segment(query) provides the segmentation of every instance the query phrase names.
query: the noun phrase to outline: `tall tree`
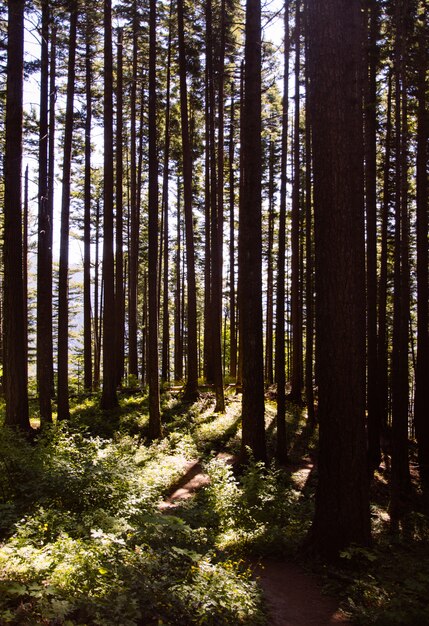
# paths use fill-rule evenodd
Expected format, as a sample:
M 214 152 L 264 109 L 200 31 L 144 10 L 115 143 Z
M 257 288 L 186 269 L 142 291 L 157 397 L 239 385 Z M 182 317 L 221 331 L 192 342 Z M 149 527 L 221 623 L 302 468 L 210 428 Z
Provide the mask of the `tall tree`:
M 47 0 L 42 1 L 41 46 L 40 103 L 39 138 L 38 208 L 37 304 L 37 380 L 39 399 L 40 418 L 42 426 L 52 422 L 51 398 L 53 382 L 52 378 L 53 366 L 52 309 L 52 225 L 48 200 L 48 113 L 49 91 L 49 25 L 50 17 L 49 4 Z
M 235 171 L 234 167 L 235 147 L 235 108 L 234 89 L 232 84 L 231 91 L 230 118 L 229 147 L 228 155 L 229 161 L 229 278 L 230 282 L 229 297 L 230 333 L 230 376 L 235 380 L 237 373 L 237 340 L 236 317 L 236 301 L 235 268 Z
M 93 34 L 91 20 L 91 7 L 87 1 L 86 7 L 85 60 L 85 85 L 86 107 L 85 132 L 85 169 L 84 192 L 84 286 L 84 388 L 88 391 L 92 390 L 93 379 L 92 374 L 92 361 L 91 296 L 91 175 L 91 155 L 92 151 L 91 142 L 92 120 L 92 57 L 91 38 Z
M 308 3 L 310 101 L 313 137 L 316 298 L 316 362 L 319 399 L 320 440 L 319 445 L 319 480 L 316 495 L 316 509 L 307 547 L 331 557 L 349 543 L 368 544 L 370 540 L 370 525 L 365 426 L 365 256 L 363 189 L 363 137 L 361 95 L 362 32 L 359 0 L 327 0 L 322 3 Z
M 407 84 L 405 67 L 407 40 L 406 32 L 408 0 L 398 0 L 395 6 L 395 56 L 394 61 L 395 105 L 395 218 L 393 325 L 391 370 L 392 384 L 392 462 L 390 516 L 394 524 L 401 518 L 408 508 L 411 483 L 409 465 L 408 437 L 409 377 L 409 333 L 410 311 L 410 291 L 408 189 L 408 141 Z
M 26 351 L 25 341 L 26 331 L 24 316 L 24 288 L 23 279 L 21 182 L 22 164 L 23 75 L 24 67 L 24 0 L 12 0 L 8 5 L 7 78 L 6 107 L 6 145 L 4 165 L 4 237 L 3 252 L 4 276 L 4 373 L 6 408 L 6 425 L 29 430 Z
M 298 403 L 302 402 L 303 372 L 303 350 L 302 327 L 302 304 L 300 282 L 301 266 L 300 245 L 300 60 L 301 14 L 300 1 L 296 0 L 295 19 L 295 100 L 294 123 L 293 156 L 293 177 L 291 223 L 291 248 L 292 252 L 291 269 L 291 314 L 292 336 L 292 358 L 291 389 L 290 398 L 292 402 Z
M 266 461 L 265 422 L 262 323 L 262 237 L 261 214 L 261 167 L 262 159 L 261 136 L 261 7 L 260 0 L 247 0 L 246 7 L 244 89 L 244 105 L 242 125 L 242 141 L 243 175 L 239 219 L 239 303 L 240 325 L 240 347 L 242 354 L 242 454 L 246 458 L 248 446 L 256 459 Z
M 116 115 L 116 234 L 115 279 L 115 310 L 116 318 L 115 322 L 116 362 L 116 384 L 120 385 L 124 374 L 125 326 L 124 269 L 123 240 L 123 120 L 123 30 L 118 29 L 117 52 Z
M 70 217 L 71 173 L 72 145 L 74 121 L 74 114 L 73 109 L 74 105 L 76 66 L 76 46 L 78 3 L 74 0 L 70 5 L 70 15 L 69 48 L 67 82 L 66 111 L 64 135 L 63 174 L 61 208 L 60 254 L 59 265 L 58 310 L 58 419 L 63 420 L 69 418 L 69 389 L 68 385 L 69 337 L 69 305 L 68 301 L 69 287 L 69 239 Z
M 156 0 L 150 0 L 149 34 L 149 106 L 148 115 L 149 137 L 149 225 L 148 242 L 149 246 L 148 261 L 149 292 L 148 313 L 148 372 L 149 394 L 149 435 L 152 440 L 161 437 L 160 398 L 158 356 L 158 297 L 157 293 L 158 275 L 158 174 L 157 139 L 156 83 Z
M 182 157 L 186 245 L 187 279 L 187 377 L 185 395 L 186 400 L 193 401 L 198 395 L 198 355 L 197 322 L 196 284 L 195 265 L 195 250 L 192 205 L 192 156 L 190 140 L 187 79 L 186 70 L 186 54 L 184 30 L 184 11 L 183 0 L 178 0 L 177 4 L 179 57 L 180 103 L 181 119 Z
M 429 307 L 428 242 L 427 238 L 428 228 L 428 147 L 429 125 L 427 86 L 428 59 L 427 42 L 428 38 L 427 11 L 426 3 L 422 3 L 422 12 L 418 25 L 418 92 L 417 133 L 416 173 L 417 181 L 417 284 L 418 293 L 417 306 L 418 323 L 417 346 L 416 381 L 414 407 L 414 415 L 418 448 L 419 468 L 420 478 L 426 493 L 429 493 L 429 412 L 427 388 L 429 365 Z
M 286 231 L 287 157 L 288 135 L 288 103 L 289 81 L 289 51 L 290 45 L 289 22 L 289 0 L 286 0 L 284 19 L 284 59 L 283 82 L 282 125 L 281 152 L 281 172 L 278 245 L 277 274 L 276 319 L 275 350 L 275 378 L 277 385 L 277 413 L 276 417 L 277 433 L 277 443 L 276 456 L 279 463 L 285 463 L 287 458 L 286 423 L 285 419 L 286 411 L 286 373 L 285 350 L 285 279 Z
M 6 131 L 4 193 L 4 246 L 3 250 L 4 268 L 4 384 L 6 404 L 5 425 L 29 431 L 26 349 L 25 343 L 26 331 L 24 316 L 24 290 L 23 281 L 21 180 L 22 170 L 23 92 L 24 38 L 24 0 L 11 0 L 8 4 L 7 82 L 6 105 Z
M 378 50 L 377 46 L 379 11 L 378 3 L 373 0 L 366 0 L 365 11 L 366 41 L 366 69 L 364 81 L 365 165 L 365 198 L 366 220 L 366 259 L 367 311 L 367 402 L 368 424 L 368 451 L 370 470 L 378 468 L 381 459 L 380 448 L 380 426 L 377 395 L 377 247 L 377 190 L 376 186 L 377 176 L 377 86 L 376 79 L 378 64 Z
M 103 194 L 104 210 L 103 233 L 103 273 L 104 295 L 103 330 L 103 381 L 101 401 L 101 408 L 106 409 L 114 408 L 118 403 L 116 391 L 115 358 L 115 314 L 113 232 L 113 196 L 114 190 L 113 151 L 113 69 L 111 0 L 104 0 L 104 110 L 103 114 L 104 132 L 104 181 Z

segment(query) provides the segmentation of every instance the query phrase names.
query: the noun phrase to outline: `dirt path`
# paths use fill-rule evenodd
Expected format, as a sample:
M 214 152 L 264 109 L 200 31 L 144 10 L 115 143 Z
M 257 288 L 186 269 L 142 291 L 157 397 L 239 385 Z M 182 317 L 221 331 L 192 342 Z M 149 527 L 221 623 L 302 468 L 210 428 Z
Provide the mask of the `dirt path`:
M 298 565 L 290 562 L 264 559 L 253 567 L 254 572 L 260 583 L 269 613 L 269 626 L 325 626 L 338 624 L 347 625 L 352 625 L 338 608 L 338 603 L 333 599 L 322 594 L 320 585 L 317 578 L 304 572 Z M 170 496 L 159 505 L 159 509 L 165 511 L 171 510 L 178 506 L 181 501 L 189 499 L 197 490 L 207 485 L 210 478 L 204 473 L 201 464 L 197 461 L 187 463 L 184 469 L 186 473 L 173 490 Z M 234 456 L 222 453 L 217 456 L 223 458 L 228 462 L 234 462 Z M 305 483 L 306 470 L 303 477 Z

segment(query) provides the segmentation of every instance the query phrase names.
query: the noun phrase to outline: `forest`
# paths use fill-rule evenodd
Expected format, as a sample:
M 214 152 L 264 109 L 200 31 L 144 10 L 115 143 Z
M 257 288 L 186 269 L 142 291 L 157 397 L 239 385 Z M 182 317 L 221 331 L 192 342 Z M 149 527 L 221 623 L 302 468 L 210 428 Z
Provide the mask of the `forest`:
M 429 20 L 426 0 L 0 0 L 0 284 L 0 624 L 27 625 L 323 626 L 328 623 L 429 626 L 429 314 L 428 181 L 429 123 L 428 93 Z

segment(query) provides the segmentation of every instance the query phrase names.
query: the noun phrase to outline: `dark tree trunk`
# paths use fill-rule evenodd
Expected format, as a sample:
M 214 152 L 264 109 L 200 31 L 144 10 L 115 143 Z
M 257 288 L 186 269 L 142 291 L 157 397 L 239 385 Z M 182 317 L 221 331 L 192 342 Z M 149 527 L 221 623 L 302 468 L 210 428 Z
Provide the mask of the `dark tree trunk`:
M 130 105 L 130 188 L 130 218 L 129 267 L 128 324 L 128 373 L 137 379 L 138 375 L 137 338 L 137 300 L 138 278 L 138 252 L 139 232 L 137 185 L 136 137 L 137 80 L 138 34 L 139 21 L 137 10 L 137 1 L 133 0 L 133 42 L 132 75 Z
M 117 56 L 116 123 L 116 241 L 115 276 L 115 301 L 116 319 L 115 323 L 116 353 L 116 384 L 120 385 L 124 376 L 125 326 L 124 272 L 123 247 L 123 142 L 123 38 L 122 29 L 118 29 Z
M 39 150 L 38 207 L 37 302 L 37 378 L 41 426 L 52 423 L 52 414 L 51 399 L 53 383 L 52 377 L 53 367 L 52 310 L 52 225 L 48 199 L 48 114 L 49 92 L 49 10 L 48 1 L 44 0 L 42 4 L 41 61 L 40 96 Z
M 148 237 L 148 276 L 149 280 L 148 323 L 148 372 L 149 394 L 149 437 L 154 440 L 161 436 L 160 400 L 158 356 L 158 296 L 157 292 L 158 264 L 158 168 L 157 145 L 156 94 L 156 0 L 150 0 L 150 14 L 149 19 L 150 33 L 149 56 L 149 108 L 148 112 L 149 144 L 149 195 L 148 210 L 149 214 Z
M 24 0 L 11 0 L 8 4 L 7 84 L 6 101 L 6 132 L 4 192 L 4 245 L 3 249 L 4 269 L 4 383 L 6 406 L 5 425 L 26 431 L 30 429 L 28 405 L 26 347 L 25 343 L 26 331 L 24 316 L 24 289 L 23 282 L 21 181 L 22 167 L 23 101 Z
M 392 75 L 389 71 L 388 83 L 385 144 L 383 187 L 383 197 L 381 211 L 381 247 L 379 263 L 380 267 L 379 274 L 378 297 L 378 326 L 377 349 L 377 402 L 379 415 L 378 420 L 380 427 L 380 434 L 387 435 L 389 395 L 388 356 L 387 302 L 388 282 L 388 232 L 390 197 L 391 144 L 392 136 Z
M 407 0 L 400 0 L 396 6 L 395 23 L 396 27 L 395 56 L 395 227 L 394 276 L 393 332 L 392 345 L 392 462 L 390 515 L 393 526 L 407 511 L 411 485 L 409 468 L 408 435 L 409 383 L 408 360 L 410 310 L 409 263 L 408 184 L 407 178 L 408 162 L 407 145 L 408 137 L 406 100 L 407 96 L 405 70 L 406 38 L 404 24 Z
M 94 318 L 93 323 L 94 345 L 94 367 L 93 386 L 94 390 L 98 390 L 100 382 L 101 341 L 101 332 L 100 321 L 101 317 L 100 292 L 99 269 L 99 253 L 100 231 L 100 203 L 98 198 L 96 208 L 95 241 L 95 258 L 94 263 L 95 267 L 94 274 Z
M 116 391 L 115 342 L 115 309 L 114 276 L 113 231 L 113 195 L 114 191 L 113 150 L 113 72 L 111 6 L 111 0 L 104 0 L 104 111 L 103 115 L 104 131 L 104 183 L 103 194 L 104 206 L 103 237 L 103 273 L 104 295 L 103 330 L 103 381 L 101 401 L 101 409 L 108 410 L 114 408 L 118 403 Z
M 274 279 L 273 256 L 274 241 L 275 219 L 274 204 L 275 200 L 274 191 L 274 161 L 275 157 L 274 150 L 274 142 L 271 140 L 269 152 L 269 181 L 268 214 L 268 234 L 267 257 L 267 279 L 266 314 L 265 362 L 265 380 L 267 384 L 272 385 L 274 381 L 273 352 L 274 333 L 273 324 L 274 296 Z
M 184 23 L 183 0 L 177 1 L 179 51 L 180 99 L 182 146 L 183 174 L 186 245 L 187 277 L 187 378 L 185 396 L 186 401 L 194 401 L 198 394 L 198 352 L 197 329 L 196 285 L 195 266 L 195 253 L 192 206 L 192 157 L 190 141 L 187 88 L 186 79 L 186 55 L 184 33 Z
M 419 23 L 418 72 L 417 150 L 416 160 L 417 192 L 417 295 L 417 343 L 416 382 L 414 406 L 414 416 L 418 449 L 419 471 L 422 485 L 427 495 L 429 491 L 429 398 L 428 394 L 429 370 L 429 312 L 428 241 L 427 237 L 428 231 L 428 147 L 429 125 L 427 87 L 428 56 L 427 49 L 428 34 L 427 17 L 427 10 L 425 7 Z
M 162 356 L 161 377 L 164 382 L 170 379 L 170 323 L 169 290 L 169 186 L 170 132 L 170 109 L 171 73 L 171 63 L 172 47 L 171 40 L 172 18 L 172 5 L 170 2 L 170 17 L 167 62 L 166 97 L 165 128 L 163 178 L 162 199 L 163 223 L 163 230 L 161 236 L 163 240 L 163 313 L 162 342 Z
M 246 0 L 244 103 L 242 126 L 243 176 L 239 223 L 239 277 L 240 344 L 243 362 L 242 379 L 243 394 L 242 403 L 242 455 L 246 459 L 248 446 L 256 460 L 266 461 L 264 411 L 264 383 L 262 327 L 262 237 L 261 214 L 261 163 L 262 159 L 261 138 L 261 6 L 259 0 Z
M 56 99 L 57 95 L 56 86 L 56 26 L 52 24 L 51 36 L 50 67 L 49 90 L 49 136 L 48 159 L 48 213 L 51 226 L 49 234 L 50 240 L 47 254 L 49 261 L 49 265 L 51 269 L 47 277 L 48 285 L 46 291 L 50 290 L 49 299 L 49 310 L 46 311 L 49 321 L 50 329 L 49 338 L 50 368 L 51 398 L 55 398 L 54 372 L 53 321 L 52 286 L 53 276 L 52 272 L 53 262 L 53 232 L 54 198 L 55 164 L 56 144 L 55 146 L 56 117 Z
M 316 421 L 314 399 L 313 376 L 314 346 L 314 242 L 312 199 L 312 129 L 309 108 L 309 96 L 310 88 L 308 72 L 306 69 L 305 76 L 306 110 L 305 139 L 305 254 L 306 258 L 305 279 L 306 323 L 305 348 L 305 389 L 308 423 L 314 427 Z M 306 0 L 304 7 L 306 24 L 306 57 L 308 57 L 308 47 L 310 43 L 308 35 L 308 0 Z
M 277 442 L 276 457 L 279 463 L 285 464 L 287 457 L 287 447 L 285 415 L 286 411 L 286 373 L 285 350 L 285 266 L 286 244 L 286 220 L 287 162 L 288 130 L 288 105 L 289 71 L 290 38 L 289 29 L 289 0 L 285 2 L 284 33 L 284 58 L 282 120 L 281 161 L 281 175 L 278 243 L 277 277 L 276 312 L 275 359 L 275 378 L 277 385 L 277 414 L 276 418 L 277 428 Z
M 229 263 L 230 287 L 229 292 L 230 324 L 230 375 L 234 380 L 237 375 L 237 339 L 236 316 L 236 297 L 235 274 L 235 175 L 234 166 L 235 144 L 234 134 L 235 132 L 235 107 L 233 86 L 232 85 L 231 101 L 229 145 L 229 231 L 230 235 L 229 246 Z
M 69 418 L 68 362 L 69 356 L 68 350 L 69 316 L 68 302 L 69 290 L 69 246 L 71 167 L 73 130 L 74 124 L 73 114 L 75 83 L 76 41 L 78 8 L 77 2 L 73 2 L 71 6 L 69 44 L 66 114 L 64 136 L 63 176 L 61 211 L 61 221 L 58 300 L 58 420 L 64 420 Z
M 92 370 L 92 332 L 91 327 L 92 323 L 91 314 L 91 200 L 92 196 L 91 187 L 91 155 L 92 109 L 92 55 L 91 38 L 93 34 L 90 15 L 91 7 L 87 3 L 86 48 L 85 68 L 86 92 L 85 148 L 85 169 L 84 192 L 84 261 L 83 265 L 84 291 L 84 387 L 86 391 L 91 391 L 93 383 Z
M 377 139 L 377 89 L 376 78 L 378 62 L 378 50 L 377 46 L 378 30 L 378 6 L 374 0 L 367 0 L 365 8 L 366 48 L 366 61 L 367 65 L 365 77 L 364 92 L 365 152 L 365 195 L 366 217 L 366 267 L 367 275 L 366 279 L 367 291 L 367 408 L 368 430 L 368 454 L 370 471 L 377 469 L 381 461 L 380 444 L 380 427 L 377 396 L 378 383 L 377 378 L 377 191 L 376 187 L 377 173 L 376 143 Z
M 182 329 L 182 314 L 181 295 L 182 291 L 181 286 L 181 213 L 180 201 L 181 197 L 180 181 L 178 176 L 177 185 L 177 205 L 176 248 L 175 271 L 176 275 L 175 288 L 175 305 L 174 309 L 175 313 L 174 320 L 174 377 L 177 382 L 183 379 L 183 352 Z
M 301 263 L 300 252 L 300 95 L 299 91 L 300 79 L 300 34 L 301 28 L 300 1 L 296 0 L 295 32 L 295 103 L 293 151 L 293 178 L 291 224 L 291 248 L 292 252 L 291 269 L 291 314 L 292 336 L 292 363 L 290 400 L 298 404 L 302 402 L 303 374 L 303 349 L 302 326 L 302 307 L 300 277 L 300 267 Z
M 315 516 L 308 540 L 308 548 L 329 557 L 337 555 L 339 550 L 352 543 L 367 545 L 370 541 L 370 525 L 365 425 L 365 249 L 363 187 L 363 136 L 361 98 L 362 32 L 359 0 L 327 0 L 323 3 L 309 3 L 309 59 L 310 105 L 313 135 L 315 245 L 316 291 L 317 380 L 319 389 L 319 420 L 320 424 L 319 469 Z

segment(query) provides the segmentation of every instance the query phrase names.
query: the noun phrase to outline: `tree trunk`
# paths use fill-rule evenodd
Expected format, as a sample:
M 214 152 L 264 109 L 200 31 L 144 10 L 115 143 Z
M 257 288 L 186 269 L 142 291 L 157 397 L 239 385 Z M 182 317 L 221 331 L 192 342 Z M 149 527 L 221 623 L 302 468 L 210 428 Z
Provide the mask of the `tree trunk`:
M 25 342 L 26 330 L 24 316 L 24 293 L 23 280 L 21 192 L 23 116 L 23 63 L 24 31 L 24 0 L 11 0 L 8 4 L 7 84 L 6 101 L 6 131 L 4 191 L 4 362 L 4 373 L 6 409 L 5 425 L 26 431 L 30 430 L 28 407 L 26 348 Z
M 161 435 L 160 400 L 158 357 L 158 297 L 157 293 L 158 273 L 158 176 L 156 102 L 156 0 L 150 0 L 149 26 L 150 30 L 149 57 L 149 108 L 148 112 L 149 142 L 149 195 L 148 210 L 149 214 L 148 243 L 149 248 L 148 255 L 149 300 L 148 304 L 149 322 L 148 335 L 148 372 L 149 394 L 149 439 L 158 439 Z
M 187 377 L 186 388 L 184 396 L 186 400 L 191 402 L 195 400 L 198 394 L 198 352 L 197 329 L 196 285 L 195 266 L 195 254 L 192 207 L 192 157 L 190 141 L 186 73 L 186 55 L 184 33 L 184 23 L 183 0 L 178 0 L 177 4 L 178 24 L 179 54 L 180 102 L 181 118 L 182 149 L 183 169 L 184 203 L 186 243 L 187 278 Z
M 427 388 L 429 367 L 429 309 L 428 242 L 427 238 L 428 228 L 428 147 L 429 125 L 427 89 L 427 72 L 428 68 L 427 45 L 428 30 L 427 21 L 427 9 L 425 7 L 419 23 L 418 72 L 417 150 L 416 161 L 417 189 L 417 299 L 417 346 L 416 383 L 414 405 L 414 417 L 418 447 L 419 472 L 421 482 L 427 498 L 429 493 L 429 409 Z
M 71 174 L 72 144 L 74 120 L 73 115 L 75 80 L 76 42 L 78 8 L 76 2 L 71 3 L 67 89 L 66 113 L 64 137 L 63 178 L 61 212 L 61 221 L 58 300 L 58 420 L 64 420 L 69 418 L 68 364 L 69 357 L 68 347 L 69 319 L 68 299 L 69 281 L 69 249 Z
M 392 461 L 390 514 L 393 527 L 407 511 L 411 486 L 409 467 L 408 435 L 409 382 L 408 359 L 410 308 L 409 263 L 408 186 L 408 164 L 407 143 L 408 139 L 406 98 L 407 98 L 405 71 L 406 36 L 404 30 L 404 20 L 407 0 L 402 0 L 396 4 L 395 24 L 396 28 L 395 55 L 395 178 L 395 235 L 393 328 L 391 373 L 392 379 Z
M 244 96 L 244 107 L 242 124 L 243 178 L 239 222 L 239 268 L 240 338 L 243 363 L 242 378 L 243 387 L 242 408 L 242 455 L 246 459 L 248 447 L 256 460 L 266 461 L 264 410 L 264 386 L 262 324 L 262 237 L 261 214 L 261 170 L 262 160 L 261 137 L 261 6 L 259 0 L 247 0 L 246 7 Z
M 377 3 L 373 0 L 367 0 L 365 10 L 366 26 L 366 68 L 364 90 L 365 154 L 365 184 L 366 230 L 367 307 L 367 393 L 368 449 L 369 467 L 371 472 L 378 468 L 381 460 L 380 447 L 380 427 L 377 396 L 377 237 L 377 191 L 376 187 L 377 173 L 376 145 L 377 137 L 377 88 L 376 79 L 378 60 L 377 38 L 378 34 L 378 10 Z
M 237 375 L 237 340 L 236 317 L 236 297 L 235 274 L 235 177 L 234 166 L 235 144 L 234 134 L 235 132 L 235 107 L 233 85 L 232 85 L 230 117 L 229 152 L 229 228 L 230 235 L 229 246 L 229 265 L 230 287 L 229 292 L 230 324 L 230 365 L 229 372 L 232 379 L 235 379 Z
M 302 402 L 303 374 L 303 350 L 302 327 L 302 313 L 300 279 L 300 267 L 301 263 L 300 254 L 300 95 L 299 91 L 300 77 L 300 34 L 301 28 L 300 1 L 296 0 L 295 34 L 295 114 L 294 118 L 293 177 L 291 222 L 291 248 L 292 252 L 291 269 L 291 314 L 292 336 L 292 363 L 290 400 L 298 404 Z
M 136 119 L 137 97 L 137 78 L 138 32 L 139 23 L 136 0 L 133 0 L 133 42 L 132 75 L 130 105 L 130 113 L 131 117 L 130 126 L 130 184 L 131 202 L 130 211 L 131 217 L 129 251 L 129 286 L 128 309 L 128 374 L 138 379 L 137 335 L 137 300 L 138 278 L 138 252 L 139 232 L 137 185 L 136 142 Z
M 183 352 L 182 329 L 182 314 L 181 295 L 182 291 L 181 286 L 181 217 L 180 202 L 181 196 L 180 181 L 178 176 L 177 185 L 177 205 L 176 248 L 175 273 L 176 273 L 175 290 L 175 305 L 174 310 L 175 314 L 174 321 L 174 375 L 175 381 L 179 381 L 183 379 Z
M 123 125 L 123 33 L 121 28 L 118 32 L 117 53 L 117 73 L 116 104 L 117 108 L 116 127 L 116 247 L 115 270 L 115 301 L 116 321 L 115 325 L 116 351 L 116 384 L 120 385 L 124 376 L 125 326 L 124 277 L 123 244 Z
M 285 266 L 286 244 L 286 215 L 287 169 L 288 123 L 289 60 L 290 48 L 289 19 L 289 0 L 285 4 L 284 29 L 284 57 L 282 123 L 281 156 L 281 175 L 278 243 L 277 277 L 276 312 L 275 357 L 275 377 L 277 385 L 277 413 L 276 417 L 277 431 L 277 440 L 276 457 L 278 462 L 282 464 L 286 463 L 287 455 L 286 424 L 285 420 L 286 406 L 286 373 L 285 350 Z
M 370 525 L 365 425 L 365 246 L 363 192 L 363 138 L 361 96 L 362 32 L 359 0 L 327 0 L 323 3 L 309 3 L 309 59 L 310 107 L 313 135 L 315 243 L 316 293 L 317 380 L 319 389 L 319 413 L 320 433 L 318 469 L 319 473 L 314 521 L 307 542 L 308 548 L 329 557 L 338 555 L 339 550 L 352 543 L 368 544 L 370 540 Z
M 91 326 L 92 322 L 91 317 L 91 200 L 92 196 L 91 189 L 91 142 L 92 120 L 92 58 L 91 38 L 93 34 L 90 15 L 91 8 L 88 2 L 86 8 L 87 13 L 86 36 L 86 56 L 85 60 L 86 100 L 85 139 L 85 169 L 84 192 L 84 268 L 83 266 L 84 280 L 84 387 L 86 391 L 91 391 L 93 383 L 92 372 L 92 333 Z
M 49 91 L 49 8 L 48 1 L 44 0 L 42 4 L 41 61 L 40 96 L 39 151 L 38 208 L 37 301 L 37 380 L 41 426 L 52 423 L 52 415 L 51 398 L 53 383 L 52 377 L 53 367 L 52 312 L 52 226 L 48 200 L 48 113 Z
M 274 193 L 274 142 L 271 140 L 269 151 L 269 175 L 268 220 L 267 269 L 266 324 L 265 355 L 265 380 L 268 385 L 272 385 L 274 381 L 273 356 L 273 311 L 274 289 L 273 249 L 274 245 L 275 216 L 274 209 L 275 196 Z
M 113 150 L 113 68 L 112 45 L 111 0 L 104 0 L 104 111 L 103 115 L 104 131 L 104 186 L 103 190 L 104 202 L 103 243 L 103 273 L 104 295 L 103 332 L 103 384 L 100 405 L 102 409 L 109 410 L 117 406 L 118 402 L 116 393 L 115 356 L 115 309 L 114 276 L 113 231 L 113 195 L 114 191 Z

